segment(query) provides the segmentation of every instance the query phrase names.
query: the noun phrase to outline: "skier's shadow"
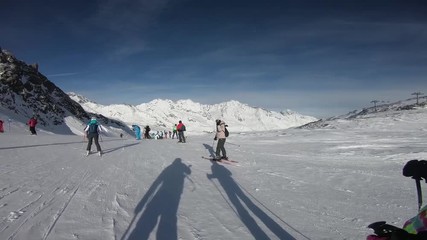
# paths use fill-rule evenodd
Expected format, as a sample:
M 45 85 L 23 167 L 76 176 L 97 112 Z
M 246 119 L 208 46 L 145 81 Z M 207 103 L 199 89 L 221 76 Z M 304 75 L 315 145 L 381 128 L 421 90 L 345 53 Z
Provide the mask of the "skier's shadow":
M 216 155 L 215 151 L 214 151 L 213 147 L 207 144 L 203 144 L 205 148 L 209 151 L 210 155 L 210 156 L 215 157 Z
M 296 239 L 292 236 L 260 208 L 247 196 L 245 194 L 237 182 L 232 177 L 232 173 L 222 165 L 214 161 L 213 161 L 211 166 L 212 174 L 207 174 L 208 179 L 216 178 L 219 182 L 226 193 L 238 216 L 254 237 L 256 239 L 271 239 L 266 233 L 257 223 L 254 219 L 255 216 L 261 221 L 262 221 L 267 228 L 280 239 L 285 240 L 294 240 Z M 249 209 L 251 213 L 248 212 Z
M 151 233 L 157 225 L 156 239 L 177 240 L 177 212 L 184 186 L 184 181 L 187 176 L 191 174 L 190 166 L 185 165 L 180 158 L 176 158 L 172 164 L 165 168 L 153 183 L 142 199 L 139 203 L 134 211 L 134 217 L 128 228 L 122 238 L 122 240 L 142 240 L 149 239 Z

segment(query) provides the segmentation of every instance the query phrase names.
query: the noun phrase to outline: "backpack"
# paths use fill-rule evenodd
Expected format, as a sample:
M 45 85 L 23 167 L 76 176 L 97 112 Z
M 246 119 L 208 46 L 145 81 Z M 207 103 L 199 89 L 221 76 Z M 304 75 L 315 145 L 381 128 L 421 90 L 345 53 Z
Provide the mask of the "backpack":
M 229 132 L 227 128 L 225 126 L 225 137 L 228 137 L 229 136 Z
M 88 133 L 97 133 L 98 132 L 97 128 L 98 130 L 98 124 L 90 124 L 89 126 Z
M 186 128 L 184 124 L 183 126 L 182 124 L 181 131 L 186 131 Z

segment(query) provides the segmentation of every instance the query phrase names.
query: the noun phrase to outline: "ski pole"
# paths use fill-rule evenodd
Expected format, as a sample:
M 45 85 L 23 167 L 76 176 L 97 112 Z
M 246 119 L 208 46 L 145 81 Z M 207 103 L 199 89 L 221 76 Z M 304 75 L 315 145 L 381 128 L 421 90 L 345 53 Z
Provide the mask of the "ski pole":
M 194 182 L 188 175 L 189 174 L 185 174 L 185 178 L 186 178 L 192 183 L 193 189 L 191 191 L 193 192 L 196 188 L 196 186 Z

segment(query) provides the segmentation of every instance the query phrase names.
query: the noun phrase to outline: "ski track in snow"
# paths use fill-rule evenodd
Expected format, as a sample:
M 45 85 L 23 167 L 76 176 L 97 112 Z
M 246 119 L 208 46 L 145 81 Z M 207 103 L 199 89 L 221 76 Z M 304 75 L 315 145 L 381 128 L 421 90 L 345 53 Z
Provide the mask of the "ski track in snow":
M 56 213 L 52 214 L 52 218 L 42 239 L 47 239 L 52 229 L 75 195 L 78 190 L 80 185 L 86 180 L 89 173 L 89 171 L 84 171 L 82 176 L 76 176 L 82 173 L 79 171 L 75 171 L 70 173 L 66 176 L 61 179 L 59 183 L 54 183 L 46 188 L 51 190 L 45 193 L 41 193 L 36 199 L 30 202 L 25 206 L 23 206 L 18 212 L 22 214 L 15 218 L 14 221 L 19 219 L 21 223 L 15 228 L 8 238 L 9 239 L 14 239 L 18 232 L 29 222 L 33 219 L 37 217 L 37 215 L 44 211 L 56 211 Z M 80 179 L 78 183 L 72 183 L 72 179 L 70 179 L 74 177 Z M 26 183 L 25 183 L 16 190 L 22 189 Z M 61 202 L 63 205 L 59 207 L 55 205 L 61 205 Z M 55 210 L 53 208 L 59 208 Z

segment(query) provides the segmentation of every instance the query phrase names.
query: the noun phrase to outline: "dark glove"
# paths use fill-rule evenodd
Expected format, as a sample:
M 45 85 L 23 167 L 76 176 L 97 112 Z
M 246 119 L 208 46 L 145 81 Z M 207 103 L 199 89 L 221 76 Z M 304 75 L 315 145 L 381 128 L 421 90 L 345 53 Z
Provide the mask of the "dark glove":
M 215 142 L 217 139 L 217 137 L 214 137 Z

